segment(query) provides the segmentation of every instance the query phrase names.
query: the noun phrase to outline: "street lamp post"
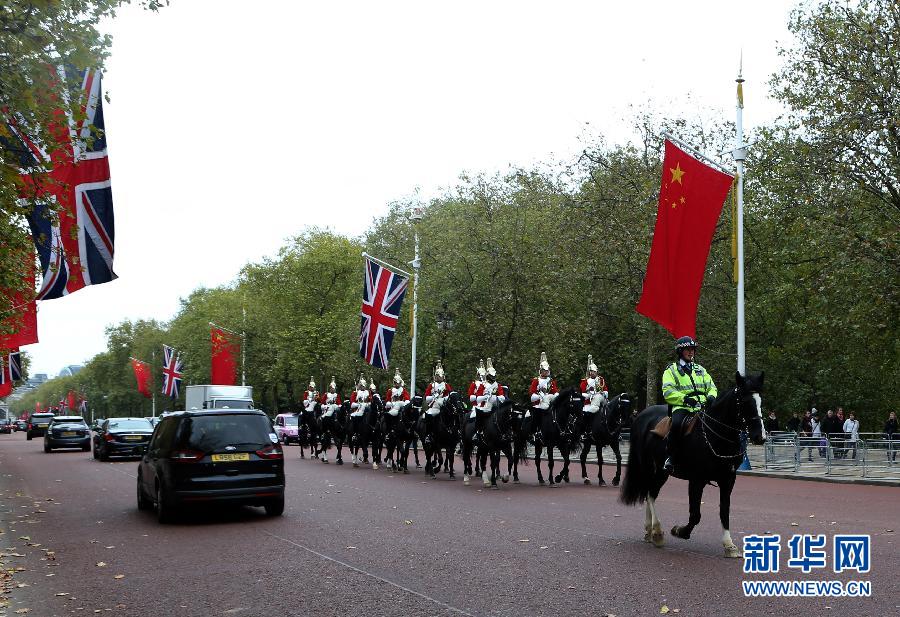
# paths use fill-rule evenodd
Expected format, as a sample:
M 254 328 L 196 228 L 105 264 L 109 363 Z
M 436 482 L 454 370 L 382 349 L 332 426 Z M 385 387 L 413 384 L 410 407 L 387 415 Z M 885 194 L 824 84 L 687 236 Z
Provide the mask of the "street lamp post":
M 437 326 L 441 334 L 441 352 L 440 356 L 443 365 L 445 358 L 445 343 L 447 334 L 454 326 L 453 316 L 448 309 L 447 303 L 443 301 L 442 309 L 437 316 Z
M 418 311 L 417 298 L 419 271 L 420 267 L 419 246 L 419 242 L 417 224 L 423 217 L 424 213 L 424 209 L 421 205 L 417 205 L 412 208 L 410 218 L 414 233 L 414 259 L 409 264 L 413 269 L 413 307 L 411 355 L 411 372 L 410 379 L 412 396 L 415 397 L 416 393 L 416 367 L 417 345 L 417 319 Z

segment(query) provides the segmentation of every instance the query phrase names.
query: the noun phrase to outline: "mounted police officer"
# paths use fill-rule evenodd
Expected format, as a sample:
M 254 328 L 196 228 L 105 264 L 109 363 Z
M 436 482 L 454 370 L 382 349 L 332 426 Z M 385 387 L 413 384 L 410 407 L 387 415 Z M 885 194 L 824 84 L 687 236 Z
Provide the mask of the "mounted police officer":
M 493 412 L 494 408 L 502 404 L 506 401 L 506 392 L 504 388 L 496 379 L 496 371 L 492 363 L 492 359 L 488 357 L 485 377 L 485 381 L 481 383 L 476 394 L 476 406 L 472 409 L 475 416 L 476 429 L 475 440 L 483 444 L 483 430 L 485 421 Z
M 427 407 L 424 413 L 425 425 L 426 433 L 425 442 L 430 444 L 432 438 L 434 427 L 434 418 L 439 415 L 446 398 L 452 391 L 452 386 L 445 381 L 445 374 L 440 361 L 437 361 L 434 371 L 432 382 L 428 384 L 425 393 L 425 403 Z
M 319 394 L 316 389 L 316 385 L 312 376 L 311 375 L 307 390 L 304 392 L 303 407 L 308 413 L 312 413 L 318 398 Z
M 534 424 L 536 426 L 535 437 L 535 441 L 542 439 L 541 424 L 543 411 L 549 409 L 550 405 L 557 397 L 559 392 L 556 382 L 551 376 L 550 367 L 546 353 L 542 351 L 539 366 L 539 376 L 532 380 L 529 390 L 532 409 L 536 410 Z M 525 418 L 529 417 L 532 411 L 527 411 Z
M 482 358 L 476 368 L 476 375 L 475 380 L 471 382 L 468 391 L 469 403 L 473 410 L 476 404 L 477 391 L 484 381 L 486 373 L 486 369 Z M 475 417 L 473 414 L 469 417 Z
M 685 421 L 712 403 L 717 395 L 717 389 L 709 373 L 701 366 L 694 361 L 697 344 L 691 336 L 684 336 L 677 339 L 675 346 L 676 360 L 664 370 L 662 381 L 662 392 L 672 418 L 672 422 L 667 439 L 667 459 L 664 465 L 664 470 L 670 473 L 674 470 L 673 459 L 676 454 Z
M 323 412 L 323 417 L 331 417 L 336 410 L 341 406 L 341 397 L 337 392 L 337 388 L 334 375 L 332 376 L 327 392 L 321 395 L 320 402 Z
M 598 368 L 593 361 L 593 357 L 589 354 L 587 365 L 586 378 L 581 380 L 580 388 L 583 401 L 582 415 L 579 426 L 576 430 L 582 434 L 582 440 L 586 440 L 593 424 L 594 416 L 608 400 L 608 389 L 604 378 L 599 373 Z

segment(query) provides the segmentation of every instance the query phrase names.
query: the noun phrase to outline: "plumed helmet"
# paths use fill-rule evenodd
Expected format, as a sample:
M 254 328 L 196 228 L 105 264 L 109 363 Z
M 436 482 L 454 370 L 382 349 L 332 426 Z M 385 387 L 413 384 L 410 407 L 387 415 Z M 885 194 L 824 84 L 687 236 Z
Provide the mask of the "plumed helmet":
M 476 372 L 479 377 L 479 378 L 483 378 L 485 376 L 486 372 L 485 364 L 483 359 L 481 359 L 480 358 L 478 367 L 476 368 Z
M 493 365 L 492 360 L 490 357 L 487 360 L 487 366 L 486 373 L 492 377 L 496 377 L 496 371 Z
M 445 374 L 441 362 L 437 361 L 435 366 L 433 375 L 435 380 L 439 379 L 444 380 Z
M 587 370 L 588 374 L 592 371 L 597 372 L 598 370 L 597 366 L 596 365 L 593 361 L 593 357 L 589 353 L 587 364 Z
M 361 374 L 358 381 L 357 385 L 362 389 L 366 388 L 367 384 L 366 380 L 362 374 Z
M 313 376 L 311 376 L 310 379 L 309 385 L 308 386 L 309 390 L 314 391 L 316 387 L 316 385 L 314 381 Z
M 397 368 L 394 375 L 393 380 L 394 384 L 400 386 L 398 387 L 403 387 L 405 384 L 401 374 L 399 370 L 399 368 Z
M 336 390 L 337 386 L 335 379 L 335 376 L 332 376 L 329 385 L 329 389 L 334 390 Z
M 371 379 L 369 386 L 370 391 L 374 392 L 377 390 L 376 385 L 374 381 L 374 379 Z
M 541 354 L 539 368 L 541 370 L 550 370 L 550 366 L 547 357 L 546 352 L 541 351 Z
M 681 351 L 687 349 L 696 349 L 697 345 L 696 341 L 690 336 L 682 336 L 676 340 L 674 350 L 676 355 L 680 355 Z

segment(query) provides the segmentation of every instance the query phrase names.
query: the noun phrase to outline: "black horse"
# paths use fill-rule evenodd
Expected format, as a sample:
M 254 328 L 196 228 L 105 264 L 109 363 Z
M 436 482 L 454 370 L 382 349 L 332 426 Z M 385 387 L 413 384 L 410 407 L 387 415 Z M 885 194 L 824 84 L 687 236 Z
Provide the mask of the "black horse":
M 492 489 L 497 489 L 497 478 L 500 477 L 503 483 L 507 483 L 510 478 L 509 470 L 512 468 L 514 455 L 511 440 L 514 418 L 516 417 L 512 401 L 507 400 L 496 407 L 484 423 L 483 438 L 478 445 L 478 466 L 482 471 L 482 479 L 485 486 L 490 485 Z M 507 474 L 500 474 L 500 455 L 504 454 L 509 462 Z M 487 459 L 490 455 L 490 473 L 488 473 Z
M 401 408 L 399 419 L 395 429 L 398 450 L 396 455 L 397 471 L 402 470 L 404 474 L 409 474 L 408 465 L 408 460 L 410 449 L 417 443 L 416 424 L 418 421 L 421 409 L 421 397 L 416 396 L 412 401 L 408 402 Z M 416 446 L 416 463 L 418 466 L 418 455 Z
M 541 456 L 545 447 L 547 451 L 549 484 L 553 486 L 561 481 L 569 482 L 570 455 L 578 451 L 580 443 L 574 429 L 578 413 L 582 405 L 581 389 L 572 387 L 560 392 L 546 411 L 530 407 L 530 416 L 525 421 L 524 429 L 528 435 L 533 435 L 534 457 L 539 484 L 544 485 L 545 483 L 540 464 Z M 562 471 L 554 477 L 553 473 L 554 465 L 553 448 L 560 450 L 564 462 Z
M 586 427 L 586 438 L 583 443 L 580 457 L 582 477 L 585 484 L 590 484 L 586 469 L 586 460 L 592 446 L 596 446 L 598 462 L 598 484 L 603 487 L 606 483 L 603 477 L 603 457 L 602 448 L 610 446 L 616 457 L 616 473 L 612 481 L 613 486 L 618 486 L 621 475 L 621 465 L 622 459 L 619 440 L 624 419 L 630 416 L 631 410 L 631 401 L 626 393 L 622 393 L 605 402 L 601 408 L 593 414 L 585 414 L 585 421 L 589 421 L 590 425 Z
M 760 394 L 763 386 L 763 373 L 751 374 L 746 377 L 736 373 L 736 385 L 698 414 L 691 433 L 682 437 L 676 463 L 675 476 L 689 482 L 689 523 L 684 526 L 674 526 L 671 531 L 673 536 L 687 540 L 701 518 L 700 505 L 705 485 L 712 482 L 718 484 L 720 495 L 720 519 L 723 530 L 723 544 L 726 557 L 740 557 L 740 552 L 733 542 L 729 530 L 729 515 L 731 494 L 736 478 L 736 471 L 744 456 L 740 438 L 740 431 L 745 427 L 753 444 L 762 444 L 765 440 L 765 431 L 762 423 Z M 655 501 L 668 476 L 663 467 L 666 456 L 666 441 L 652 431 L 668 412 L 666 404 L 649 407 L 639 414 L 632 424 L 628 465 L 620 497 L 627 506 L 646 501 L 645 541 L 660 547 L 665 543 L 656 510 Z
M 319 418 L 320 448 L 317 453 L 323 463 L 328 463 L 327 452 L 333 441 L 337 451 L 336 460 L 336 464 L 343 465 L 342 454 L 342 448 L 346 438 L 347 422 L 350 411 L 350 402 L 345 402 L 329 416 L 323 415 Z
M 381 436 L 381 442 L 385 450 L 385 465 L 388 471 L 398 471 L 400 468 L 400 457 L 403 444 L 406 438 L 406 436 L 402 422 L 403 414 L 407 407 L 411 407 L 411 403 L 405 402 L 396 415 L 392 415 L 388 412 L 382 413 L 378 426 L 378 431 Z
M 436 471 L 440 469 L 439 454 L 443 453 L 449 466 L 449 479 L 455 479 L 454 466 L 453 468 L 455 451 L 460 438 L 459 430 L 460 416 L 465 407 L 458 392 L 451 392 L 446 398 L 437 415 L 432 418 L 430 432 L 424 415 L 418 420 L 416 432 L 421 436 L 426 463 L 424 471 L 434 479 L 436 475 Z
M 318 418 L 321 413 L 321 405 L 317 402 L 311 410 L 307 410 L 305 407 L 301 406 L 301 410 L 297 413 L 298 419 L 298 444 L 300 448 L 300 458 L 305 458 L 304 448 L 308 446 L 310 449 L 310 458 L 317 456 L 319 436 L 320 428 L 319 430 Z
M 376 393 L 365 406 L 362 415 L 348 418 L 347 440 L 350 447 L 354 467 L 358 467 L 360 463 L 368 463 L 368 449 L 383 408 L 383 404 L 380 396 Z M 377 462 L 373 462 L 373 468 L 377 470 Z M 362 449 L 362 455 L 359 454 Z

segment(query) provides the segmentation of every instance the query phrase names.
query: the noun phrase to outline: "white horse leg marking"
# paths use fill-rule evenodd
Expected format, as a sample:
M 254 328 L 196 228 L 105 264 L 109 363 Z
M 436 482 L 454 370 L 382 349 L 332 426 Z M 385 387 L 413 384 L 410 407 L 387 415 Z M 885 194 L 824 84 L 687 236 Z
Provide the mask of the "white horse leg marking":
M 652 516 L 650 508 L 649 500 L 645 502 L 645 531 L 644 542 L 650 542 L 650 538 L 652 529 Z
M 766 435 L 765 424 L 762 419 L 761 396 L 759 393 L 754 393 L 753 396 L 756 406 L 758 418 L 760 419 L 761 431 L 762 439 L 766 441 Z
M 736 558 L 741 556 L 741 552 L 732 540 L 729 529 L 723 529 L 723 538 L 722 542 L 724 547 L 725 557 L 732 558 Z
M 651 541 L 658 548 L 663 546 L 664 542 L 664 537 L 661 528 L 661 524 L 656 512 L 655 505 L 655 500 L 648 494 L 647 501 L 650 510 L 652 523 L 651 534 Z

